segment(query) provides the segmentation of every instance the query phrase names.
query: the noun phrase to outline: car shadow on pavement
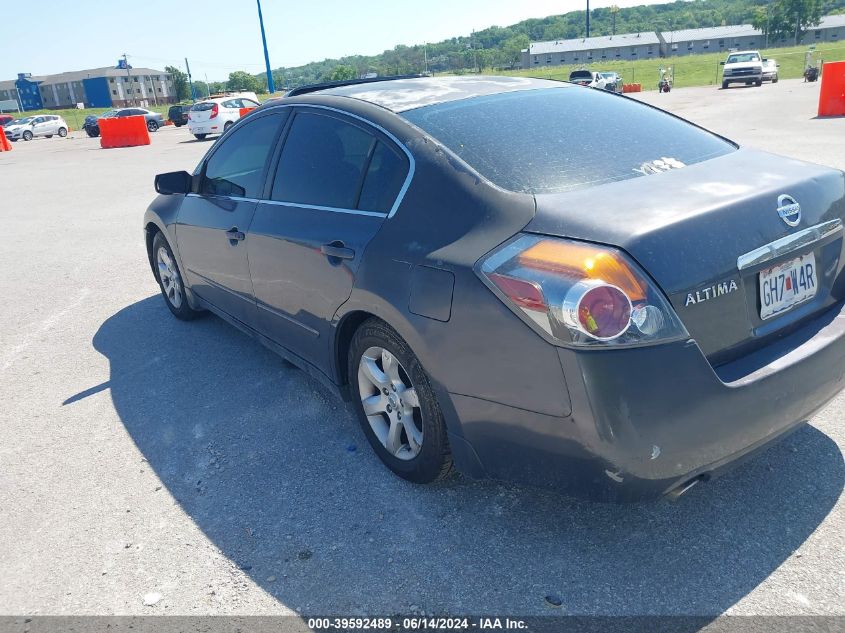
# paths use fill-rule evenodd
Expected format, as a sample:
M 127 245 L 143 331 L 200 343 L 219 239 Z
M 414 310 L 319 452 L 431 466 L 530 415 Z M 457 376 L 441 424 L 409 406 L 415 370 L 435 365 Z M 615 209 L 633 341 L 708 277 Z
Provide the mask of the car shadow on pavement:
M 102 324 L 92 343 L 110 362 L 110 381 L 67 398 L 69 403 L 108 388 L 123 425 L 170 493 L 216 547 L 283 605 L 306 614 L 398 614 L 414 610 L 440 614 L 690 614 L 710 617 L 721 614 L 765 580 L 812 534 L 841 496 L 845 474 L 842 455 L 832 439 L 808 425 L 761 456 L 720 479 L 698 487 L 678 501 L 622 505 L 591 503 L 519 486 L 457 478 L 432 486 L 414 486 L 395 477 L 376 460 L 348 407 L 302 371 L 284 366 L 279 358 L 213 315 L 186 324 L 173 318 L 158 295 L 125 307 Z

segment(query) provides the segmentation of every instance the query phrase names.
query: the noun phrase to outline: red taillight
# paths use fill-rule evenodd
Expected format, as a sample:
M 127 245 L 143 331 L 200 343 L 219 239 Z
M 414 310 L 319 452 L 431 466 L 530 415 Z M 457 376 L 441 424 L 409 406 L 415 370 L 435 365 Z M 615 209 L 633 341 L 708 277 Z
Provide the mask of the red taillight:
M 211 113 L 209 118 L 212 119 L 218 116 L 219 112 L 219 107 L 217 103 L 214 103 L 212 109 L 211 108 Z
M 495 283 L 497 287 L 517 305 L 526 309 L 540 311 L 546 311 L 548 308 L 540 286 L 534 283 L 495 273 L 489 275 L 489 279 Z
M 566 239 L 524 234 L 492 252 L 478 264 L 476 270 L 496 294 L 531 326 L 553 341 L 576 346 L 600 346 L 633 345 L 687 338 L 688 334 L 671 306 L 636 263 L 616 248 Z
M 599 282 L 581 282 L 574 285 L 567 294 L 563 304 L 563 321 L 579 329 L 590 337 L 601 340 L 612 340 L 624 334 L 631 325 L 632 304 L 628 296 L 617 287 Z

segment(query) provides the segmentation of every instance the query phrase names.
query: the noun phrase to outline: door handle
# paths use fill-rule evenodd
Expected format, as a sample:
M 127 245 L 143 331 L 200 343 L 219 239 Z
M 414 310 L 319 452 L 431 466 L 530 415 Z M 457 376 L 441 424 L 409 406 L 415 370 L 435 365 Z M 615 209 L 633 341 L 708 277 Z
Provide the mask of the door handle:
M 355 256 L 355 250 L 348 248 L 340 241 L 335 241 L 321 246 L 321 253 L 329 258 L 342 259 L 353 259 Z
M 237 227 L 234 227 L 225 233 L 227 237 L 230 241 L 235 242 L 243 241 L 245 238 L 245 233 L 238 230 Z

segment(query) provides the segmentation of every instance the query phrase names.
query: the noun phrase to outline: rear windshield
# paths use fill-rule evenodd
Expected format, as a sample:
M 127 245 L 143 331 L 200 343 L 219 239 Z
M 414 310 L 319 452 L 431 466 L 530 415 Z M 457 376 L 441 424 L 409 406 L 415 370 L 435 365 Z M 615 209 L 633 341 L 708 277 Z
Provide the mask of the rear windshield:
M 592 71 L 573 71 L 570 75 L 570 80 L 575 79 L 593 79 Z
M 196 104 L 192 106 L 191 111 L 204 111 L 213 109 L 215 104 L 211 102 L 202 102 Z
M 438 140 L 493 183 L 512 191 L 536 194 L 561 192 L 680 168 L 734 151 L 734 145 L 686 122 L 632 100 L 601 91 L 567 87 L 496 94 L 428 106 L 404 112 L 402 116 Z

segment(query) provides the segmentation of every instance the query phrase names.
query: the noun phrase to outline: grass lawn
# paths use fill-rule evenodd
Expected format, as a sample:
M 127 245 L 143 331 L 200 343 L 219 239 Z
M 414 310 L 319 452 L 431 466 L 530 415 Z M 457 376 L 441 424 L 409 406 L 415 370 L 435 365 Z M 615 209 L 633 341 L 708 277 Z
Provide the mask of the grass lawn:
M 601 60 L 592 64 L 556 66 L 545 66 L 539 65 L 531 69 L 514 71 L 503 71 L 509 75 L 567 80 L 571 71 L 577 68 L 587 68 L 592 70 L 615 71 L 621 75 L 625 83 L 641 83 L 644 90 L 656 90 L 660 68 L 674 67 L 674 87 L 683 87 L 721 84 L 721 67 L 718 63 L 726 59 L 728 53 L 712 53 L 670 58 L 662 58 L 632 61 Z M 798 78 L 803 76 L 805 56 L 809 46 L 774 48 L 760 51 L 763 56 L 776 59 L 779 65 L 779 79 Z M 819 44 L 814 53 L 817 60 L 834 61 L 845 60 L 845 42 Z

